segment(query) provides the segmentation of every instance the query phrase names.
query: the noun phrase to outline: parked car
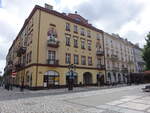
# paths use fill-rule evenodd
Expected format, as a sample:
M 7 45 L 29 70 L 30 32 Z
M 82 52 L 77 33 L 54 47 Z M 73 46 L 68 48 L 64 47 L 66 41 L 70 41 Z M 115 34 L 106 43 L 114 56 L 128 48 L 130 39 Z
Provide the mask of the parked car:
M 141 89 L 145 92 L 150 92 L 150 85 L 146 85 L 148 86 L 144 86 L 146 87 Z

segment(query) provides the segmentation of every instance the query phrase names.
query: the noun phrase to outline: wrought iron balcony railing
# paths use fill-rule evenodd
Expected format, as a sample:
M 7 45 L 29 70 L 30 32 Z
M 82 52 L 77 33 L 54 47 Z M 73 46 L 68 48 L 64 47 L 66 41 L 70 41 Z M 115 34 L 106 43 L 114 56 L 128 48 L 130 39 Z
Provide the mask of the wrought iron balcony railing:
M 56 66 L 59 65 L 59 60 L 53 59 L 47 59 L 47 64 Z
M 105 69 L 105 65 L 101 64 L 97 64 L 97 68 L 100 70 L 104 70 Z
M 59 42 L 60 41 L 56 40 L 56 38 L 52 39 L 50 39 L 47 41 L 47 45 L 50 47 L 58 48 L 59 46 Z
M 26 50 L 26 47 L 20 47 L 17 51 L 17 56 L 20 57 L 21 57 L 22 54 L 25 54 Z
M 128 68 L 123 67 L 121 70 L 123 72 L 128 72 Z
M 97 50 L 96 53 L 97 55 L 102 56 L 104 55 L 104 51 L 100 50 Z
M 112 61 L 113 60 L 118 60 L 118 56 L 113 54 L 111 56 Z
M 116 71 L 114 72 L 119 71 L 119 67 L 114 67 L 113 66 L 112 71 Z

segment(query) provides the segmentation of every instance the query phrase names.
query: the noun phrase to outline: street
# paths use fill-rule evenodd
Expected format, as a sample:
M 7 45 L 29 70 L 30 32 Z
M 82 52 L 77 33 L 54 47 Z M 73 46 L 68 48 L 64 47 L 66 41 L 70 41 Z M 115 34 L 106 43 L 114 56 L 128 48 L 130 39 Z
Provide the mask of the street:
M 144 85 L 134 85 L 132 86 L 127 86 L 115 88 L 107 89 L 102 89 L 86 91 L 71 93 L 67 93 L 67 89 L 65 89 L 65 93 L 62 93 L 64 89 L 47 90 L 37 91 L 33 91 L 25 90 L 24 92 L 20 92 L 17 88 L 12 91 L 8 91 L 1 88 L 0 89 L 0 113 L 150 113 L 150 99 L 149 95 L 150 95 L 148 92 L 144 92 L 140 89 L 146 86 Z M 79 89 L 74 89 L 77 90 Z

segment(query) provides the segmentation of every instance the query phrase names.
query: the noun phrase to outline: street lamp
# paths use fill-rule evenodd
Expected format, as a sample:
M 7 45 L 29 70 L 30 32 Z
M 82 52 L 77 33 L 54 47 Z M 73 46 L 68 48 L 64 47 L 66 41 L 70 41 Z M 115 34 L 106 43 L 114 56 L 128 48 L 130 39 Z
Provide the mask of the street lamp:
M 73 90 L 73 86 L 74 78 L 74 72 L 76 68 L 76 65 L 72 64 L 70 64 L 69 66 L 68 64 L 69 74 L 68 86 L 68 90 Z

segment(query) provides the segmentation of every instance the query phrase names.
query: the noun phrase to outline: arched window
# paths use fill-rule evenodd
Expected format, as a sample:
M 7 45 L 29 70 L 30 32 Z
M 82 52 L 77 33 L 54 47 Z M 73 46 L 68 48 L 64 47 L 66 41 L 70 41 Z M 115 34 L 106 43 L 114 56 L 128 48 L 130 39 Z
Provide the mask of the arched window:
M 47 84 L 43 86 L 51 87 L 57 85 L 59 85 L 59 73 L 55 71 L 50 71 L 52 70 L 48 71 L 44 74 L 44 83 Z
M 54 71 L 48 71 L 43 75 L 54 76 L 59 76 L 58 72 Z

